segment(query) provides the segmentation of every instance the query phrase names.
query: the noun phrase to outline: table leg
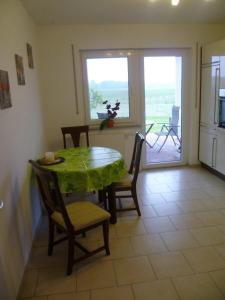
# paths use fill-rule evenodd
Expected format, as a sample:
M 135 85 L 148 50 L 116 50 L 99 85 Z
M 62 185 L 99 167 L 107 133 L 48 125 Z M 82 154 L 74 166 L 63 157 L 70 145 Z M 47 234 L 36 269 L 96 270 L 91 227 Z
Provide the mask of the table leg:
M 110 222 L 110 223 L 115 224 L 117 221 L 116 208 L 116 204 L 115 191 L 112 185 L 111 184 L 108 188 L 108 199 L 109 211 L 111 215 Z

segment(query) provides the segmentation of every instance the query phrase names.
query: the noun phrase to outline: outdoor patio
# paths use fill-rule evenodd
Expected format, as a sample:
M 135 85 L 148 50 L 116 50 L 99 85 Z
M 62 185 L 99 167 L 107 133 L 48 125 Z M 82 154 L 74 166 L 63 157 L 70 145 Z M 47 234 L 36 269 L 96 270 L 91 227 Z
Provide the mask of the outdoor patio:
M 166 137 L 165 136 L 160 136 L 156 144 L 154 145 L 155 142 L 158 136 L 154 133 L 148 133 L 146 137 L 146 162 L 147 164 L 152 163 L 163 163 L 168 162 L 179 161 L 181 158 L 181 152 L 179 149 L 179 144 L 180 146 L 178 139 L 175 137 L 173 137 L 176 143 L 176 146 L 175 146 L 171 136 L 169 136 L 166 142 L 160 151 L 160 148 L 164 141 Z

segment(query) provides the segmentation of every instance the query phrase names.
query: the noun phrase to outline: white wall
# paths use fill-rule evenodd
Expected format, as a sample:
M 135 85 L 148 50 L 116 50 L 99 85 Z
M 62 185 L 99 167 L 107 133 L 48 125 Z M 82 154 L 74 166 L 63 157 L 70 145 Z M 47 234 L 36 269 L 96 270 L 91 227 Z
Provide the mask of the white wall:
M 196 42 L 203 43 L 219 39 L 225 37 L 225 25 L 171 25 L 165 24 L 163 25 L 113 25 L 103 26 L 99 25 L 95 26 L 38 26 L 38 42 L 40 49 L 40 60 L 41 86 L 43 94 L 44 108 L 44 117 L 46 125 L 48 144 L 49 149 L 55 149 L 62 146 L 62 139 L 60 130 L 60 126 L 75 125 L 84 123 L 84 109 L 82 85 L 81 63 L 79 53 L 79 49 L 102 49 L 125 48 L 190 48 L 189 81 L 189 107 L 190 115 L 188 127 L 189 127 L 189 140 L 188 159 L 189 163 L 197 163 L 198 133 L 198 123 L 199 105 L 195 106 L 195 88 Z M 71 47 L 72 42 L 75 46 L 75 55 L 78 80 L 79 114 L 76 114 L 75 107 Z
M 38 200 L 34 192 L 31 199 L 30 178 L 30 170 L 28 166 L 28 159 L 33 158 L 43 150 L 44 143 L 41 106 L 37 76 L 37 51 L 35 26 L 18 0 L 2 0 L 0 7 L 0 69 L 8 71 L 11 91 L 12 107 L 4 110 L 0 110 L 0 197 L 4 202 L 4 209 L 0 211 L 0 277 L 1 283 L 0 298 L 5 300 L 12 299 L 16 299 L 16 296 L 30 251 L 34 231 L 40 216 L 40 208 Z M 23 57 L 26 85 L 20 87 L 17 82 L 14 54 L 18 54 Z M 27 41 L 33 46 L 35 69 L 29 69 L 27 60 L 26 45 Z

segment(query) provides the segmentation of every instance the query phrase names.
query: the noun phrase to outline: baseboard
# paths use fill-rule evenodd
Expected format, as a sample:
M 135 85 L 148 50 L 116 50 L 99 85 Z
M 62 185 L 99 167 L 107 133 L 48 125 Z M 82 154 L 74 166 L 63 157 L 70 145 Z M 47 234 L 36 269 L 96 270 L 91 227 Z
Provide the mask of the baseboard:
M 205 168 L 213 174 L 217 176 L 223 180 L 225 181 L 225 175 L 221 173 L 209 166 L 201 162 L 202 167 L 204 167 Z

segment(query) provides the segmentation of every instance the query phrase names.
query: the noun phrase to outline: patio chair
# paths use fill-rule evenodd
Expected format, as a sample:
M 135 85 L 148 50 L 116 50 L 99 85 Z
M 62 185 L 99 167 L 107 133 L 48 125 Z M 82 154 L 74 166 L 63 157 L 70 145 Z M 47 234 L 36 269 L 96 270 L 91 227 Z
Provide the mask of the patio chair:
M 107 119 L 109 117 L 108 113 L 99 113 L 97 112 L 98 119 L 102 119 L 100 120 Z
M 121 181 L 113 183 L 112 187 L 115 193 L 115 199 L 119 199 L 119 208 L 116 208 L 116 211 L 120 212 L 121 211 L 127 211 L 136 210 L 138 214 L 138 216 L 141 216 L 140 208 L 139 207 L 137 194 L 136 187 L 137 180 L 139 172 L 140 162 L 141 158 L 142 146 L 145 139 L 143 135 L 141 133 L 137 132 L 135 136 L 135 140 L 134 144 L 132 157 L 130 166 L 129 170 L 127 174 Z M 124 198 L 133 198 L 134 203 L 134 207 L 128 208 L 123 208 L 121 199 L 123 199 Z M 127 192 L 127 194 L 117 194 L 121 192 Z M 104 200 L 108 197 L 104 194 L 105 199 Z M 103 191 L 107 192 L 107 189 Z
M 89 130 L 89 126 L 87 125 L 83 125 L 85 126 L 78 126 L 66 127 L 62 127 L 61 129 L 63 136 L 63 142 L 65 150 L 67 147 L 66 139 L 66 135 L 70 135 L 73 143 L 74 148 L 75 147 L 79 147 L 80 145 L 80 136 L 83 132 L 86 136 L 86 144 L 88 148 L 89 146 L 89 136 L 88 134 Z
M 169 136 L 170 137 L 171 137 L 175 146 L 179 145 L 178 146 L 179 152 L 181 149 L 181 141 L 178 135 L 178 130 L 180 126 L 178 125 L 179 123 L 179 113 L 180 107 L 178 106 L 173 105 L 172 108 L 172 115 L 169 119 L 169 123 L 156 123 L 162 125 L 160 132 L 155 132 L 155 133 L 157 136 L 157 138 L 152 146 L 153 147 L 155 146 L 160 138 L 160 137 L 164 137 L 164 139 L 158 150 L 158 152 L 160 152 L 165 144 Z
M 147 135 L 149 134 L 151 130 L 154 125 L 154 123 L 149 123 L 151 124 L 146 124 L 145 140 L 146 143 L 150 148 L 154 148 L 153 147 L 147 139 Z
M 106 255 L 110 255 L 109 244 L 109 220 L 110 214 L 106 211 L 91 202 L 85 201 L 80 201 L 65 205 L 61 193 L 59 189 L 58 180 L 56 172 L 40 167 L 36 162 L 29 160 L 36 176 L 43 202 L 47 211 L 49 227 L 48 254 L 50 257 L 53 252 L 53 248 L 55 245 L 64 241 L 68 241 L 67 273 L 67 276 L 71 274 L 74 263 L 75 263 L 91 256 L 101 251 L 106 250 Z M 90 251 L 80 244 L 76 239 L 77 236 L 99 226 L 103 226 L 103 235 L 104 245 L 99 247 L 92 251 Z M 84 255 L 74 260 L 74 247 L 75 245 L 84 252 Z M 65 236 L 56 240 L 54 238 L 55 228 L 58 228 Z

